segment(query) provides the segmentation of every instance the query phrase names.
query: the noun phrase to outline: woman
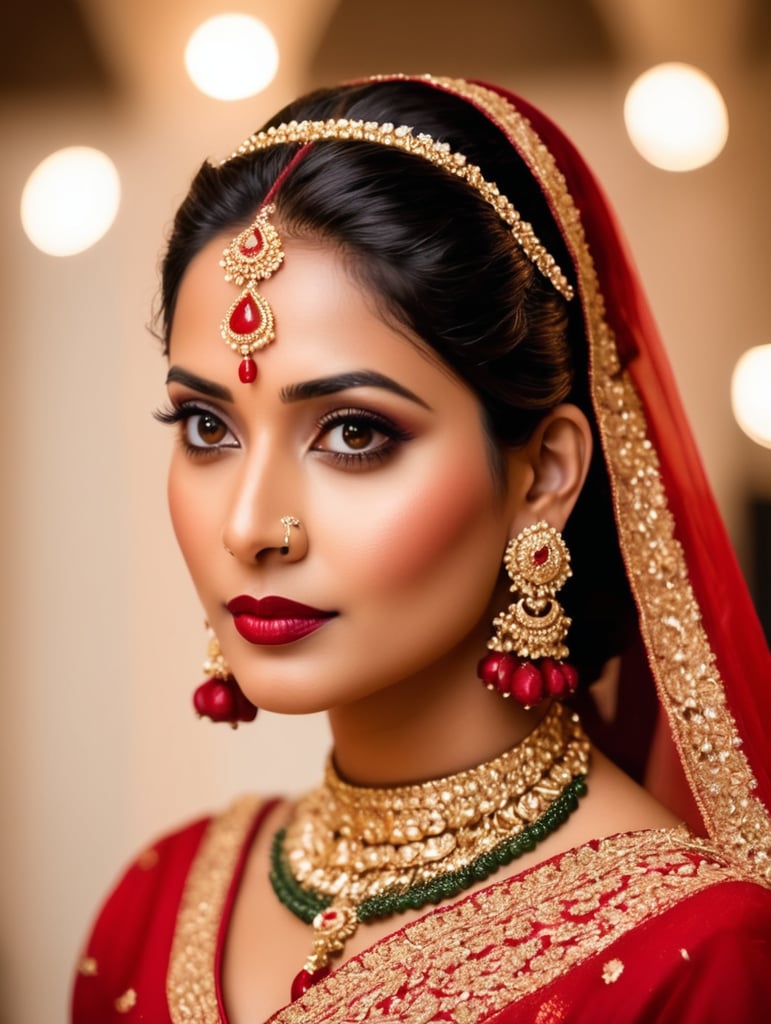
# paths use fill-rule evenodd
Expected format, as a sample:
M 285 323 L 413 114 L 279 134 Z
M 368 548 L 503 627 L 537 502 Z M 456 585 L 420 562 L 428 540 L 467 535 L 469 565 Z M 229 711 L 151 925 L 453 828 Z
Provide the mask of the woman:
M 693 448 L 656 334 L 603 197 L 577 153 L 543 115 L 501 90 L 453 80 L 393 77 L 362 82 L 299 99 L 219 166 L 203 165 L 177 216 L 163 270 L 163 310 L 170 406 L 158 415 L 179 430 L 168 486 L 174 527 L 215 637 L 196 708 L 218 721 L 248 721 L 259 706 L 288 713 L 328 710 L 335 748 L 318 790 L 294 802 L 247 800 L 163 839 L 133 865 L 106 904 L 85 950 L 75 990 L 74 1021 L 183 1021 L 752 1021 L 769 999 L 771 782 L 761 723 L 769 720 L 769 657 Z

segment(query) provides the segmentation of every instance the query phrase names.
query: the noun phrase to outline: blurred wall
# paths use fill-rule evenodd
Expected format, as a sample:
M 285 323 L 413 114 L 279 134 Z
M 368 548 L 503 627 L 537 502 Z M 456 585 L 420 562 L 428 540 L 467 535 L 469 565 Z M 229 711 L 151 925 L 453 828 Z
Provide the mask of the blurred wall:
M 243 790 L 298 790 L 314 780 L 329 742 L 323 720 L 283 720 L 263 714 L 255 725 L 234 732 L 195 720 L 189 705 L 205 649 L 201 615 L 167 522 L 164 489 L 169 437 L 149 416 L 162 397 L 163 362 L 146 327 L 153 306 L 159 252 L 176 205 L 201 158 L 225 154 L 267 115 L 308 83 L 303 59 L 335 5 L 306 3 L 301 27 L 292 29 L 277 4 L 268 4 L 280 42 L 300 54 L 263 97 L 228 106 L 198 96 L 177 71 L 164 92 L 142 87 L 116 105 L 56 98 L 0 101 L 3 154 L 0 172 L 2 362 L 0 372 L 2 600 L 4 671 L 1 732 L 0 1021 L 4 1024 L 54 1024 L 65 1019 L 72 965 L 94 909 L 121 865 L 156 832 L 222 804 Z M 633 153 L 620 121 L 623 93 L 639 66 L 597 72 L 510 75 L 507 83 L 544 107 L 574 137 L 607 185 L 636 252 L 722 509 L 741 552 L 745 494 L 771 488 L 771 456 L 742 437 L 729 412 L 728 379 L 735 359 L 748 345 L 771 341 L 769 310 L 769 75 L 763 68 L 726 70 L 720 79 L 733 121 L 729 147 L 714 165 L 689 175 L 669 175 L 647 166 Z M 120 169 L 124 191 L 122 208 L 112 231 L 91 251 L 64 261 L 38 254 L 24 238 L 18 219 L 18 198 L 28 172 L 51 150 L 75 142 L 105 148 Z M 172 10 L 141 3 L 147 33 Z M 445 70 L 434 54 L 418 70 Z M 186 14 L 188 21 L 207 5 L 196 2 Z M 169 46 L 169 66 L 181 56 Z

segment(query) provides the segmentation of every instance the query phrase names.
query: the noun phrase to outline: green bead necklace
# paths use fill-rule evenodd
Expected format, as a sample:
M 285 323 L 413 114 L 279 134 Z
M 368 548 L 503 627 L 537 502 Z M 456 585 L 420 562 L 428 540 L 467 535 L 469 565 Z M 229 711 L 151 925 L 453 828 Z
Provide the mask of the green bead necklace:
M 536 847 L 574 812 L 586 790 L 590 744 L 575 715 L 555 703 L 525 740 L 493 761 L 456 775 L 412 786 L 378 789 L 353 786 L 340 779 L 330 758 L 323 785 L 299 801 L 290 825 L 276 833 L 271 847 L 271 884 L 279 900 L 297 917 L 314 927 L 313 949 L 301 974 L 307 984 L 328 973 L 330 957 L 339 953 L 361 923 L 449 900 Z

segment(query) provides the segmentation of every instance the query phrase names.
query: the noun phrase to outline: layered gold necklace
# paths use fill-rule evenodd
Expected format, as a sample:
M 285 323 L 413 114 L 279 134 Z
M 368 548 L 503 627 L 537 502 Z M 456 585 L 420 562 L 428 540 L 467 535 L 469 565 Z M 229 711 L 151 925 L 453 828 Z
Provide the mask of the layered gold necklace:
M 578 798 L 586 792 L 585 779 L 589 762 L 589 742 L 576 715 L 555 703 L 527 738 L 491 762 L 451 776 L 414 785 L 384 788 L 361 787 L 346 783 L 338 775 L 330 757 L 322 785 L 298 801 L 289 827 L 278 832 L 273 842 L 271 882 L 279 899 L 296 915 L 313 926 L 313 949 L 292 987 L 293 999 L 329 972 L 329 957 L 340 953 L 361 922 L 443 901 L 470 887 L 529 850 L 558 827 L 577 806 Z

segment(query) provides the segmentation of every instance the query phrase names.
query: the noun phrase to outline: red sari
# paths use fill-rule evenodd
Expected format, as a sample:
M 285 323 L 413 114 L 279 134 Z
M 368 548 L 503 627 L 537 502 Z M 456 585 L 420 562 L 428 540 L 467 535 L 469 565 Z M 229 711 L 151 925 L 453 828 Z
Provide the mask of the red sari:
M 575 1024 L 661 1022 L 705 1024 L 760 1021 L 771 997 L 771 891 L 738 876 L 732 866 L 683 828 L 623 834 L 587 844 L 427 914 L 348 961 L 297 1001 L 275 1012 L 270 1024 L 339 1024 L 343 1022 L 530 1022 Z M 101 1024 L 133 1020 L 164 1024 L 227 1024 L 220 977 L 229 918 L 248 851 L 270 806 L 246 797 L 216 819 L 197 822 L 145 851 L 130 868 L 103 909 L 81 963 L 75 989 L 73 1018 L 76 1024 Z
M 765 732 L 771 719 L 771 659 L 698 457 L 661 344 L 621 237 L 600 188 L 568 140 L 538 111 L 502 90 L 458 80 L 420 79 L 426 89 L 443 89 L 470 102 L 498 126 L 538 183 L 570 255 L 589 357 L 592 403 L 611 486 L 619 541 L 640 627 L 623 659 L 622 678 L 634 681 L 631 698 L 658 702 L 658 726 L 647 764 L 650 789 L 694 828 L 619 835 L 582 846 L 426 914 L 347 962 L 294 1003 L 274 1013 L 272 1024 L 369 1021 L 609 1024 L 613 1022 L 754 1022 L 767 1017 L 771 994 L 771 757 Z M 86 951 L 75 989 L 74 1024 L 107 1024 L 110 1020 L 212 1024 L 226 1021 L 219 982 L 223 942 L 244 859 L 262 818 L 256 802 L 249 799 L 209 822 L 200 822 L 159 843 L 130 869 L 102 912 Z M 621 747 L 627 740 L 621 722 L 609 725 Z

